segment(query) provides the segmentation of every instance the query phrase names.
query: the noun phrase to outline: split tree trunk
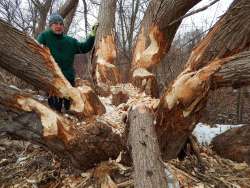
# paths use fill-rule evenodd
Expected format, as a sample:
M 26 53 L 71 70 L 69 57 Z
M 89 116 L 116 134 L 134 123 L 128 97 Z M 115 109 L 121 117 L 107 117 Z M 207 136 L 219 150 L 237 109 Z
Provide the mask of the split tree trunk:
M 52 57 L 48 48 L 45 48 L 40 45 L 34 40 L 29 37 L 25 34 L 15 29 L 3 21 L 0 20 L 0 66 L 13 74 L 31 84 L 35 87 L 43 90 L 47 92 L 51 95 L 68 98 L 72 101 L 71 110 L 77 113 L 81 116 L 84 116 L 86 110 L 85 103 L 85 99 L 81 96 L 83 95 L 79 89 L 72 87 L 70 83 L 66 79 L 63 75 L 59 67 Z
M 115 20 L 116 4 L 116 0 L 106 0 L 101 2 L 101 4 L 98 17 L 99 27 L 97 32 L 94 56 L 93 78 L 98 87 L 102 87 L 102 85 L 115 85 L 120 82 L 120 75 L 118 70 L 116 66 L 117 51 L 116 47 L 115 36 L 114 29 L 115 31 Z
M 134 181 L 135 179 L 135 188 L 142 188 L 146 187 L 148 188 L 163 187 L 167 187 L 167 180 L 163 165 L 161 162 L 161 156 L 159 147 L 154 127 L 154 114 L 145 106 L 142 103 L 141 105 L 135 106 L 134 109 L 129 112 L 128 116 L 129 130 L 129 134 L 128 141 L 131 147 L 131 152 L 134 166 L 135 174 Z
M 185 69 L 177 78 L 172 85 L 172 86 L 167 89 L 161 99 L 157 113 L 157 121 L 156 130 L 164 159 L 171 159 L 176 157 L 189 135 L 191 134 L 201 115 L 201 110 L 205 107 L 209 90 L 213 87 L 215 88 L 220 85 L 212 86 L 212 80 L 215 75 L 222 75 L 214 79 L 223 84 L 221 86 L 225 85 L 227 77 L 234 78 L 230 75 L 224 75 L 221 73 L 217 73 L 220 69 L 225 70 L 224 67 L 228 65 L 243 62 L 241 61 L 231 61 L 226 57 L 233 56 L 230 58 L 238 57 L 233 55 L 246 50 L 249 49 L 250 41 L 250 30 L 248 29 L 250 24 L 250 16 L 248 13 L 250 10 L 250 2 L 247 0 L 238 0 L 240 1 L 235 1 L 227 12 L 215 25 L 205 38 L 196 46 L 192 52 Z M 245 81 L 237 81 L 242 83 Z
M 147 10 L 143 19 L 140 31 L 136 42 L 135 49 L 133 53 L 132 70 L 132 78 L 134 85 L 138 87 L 143 89 L 146 84 L 149 91 L 146 91 L 147 94 L 153 94 L 152 97 L 158 97 L 155 91 L 158 91 L 156 80 L 155 76 L 148 72 L 150 68 L 151 68 L 160 62 L 169 50 L 173 39 L 178 28 L 182 20 L 171 24 L 174 20 L 175 21 L 186 14 L 185 13 L 189 10 L 201 0 L 174 0 L 176 1 L 168 0 L 163 1 L 161 0 L 156 0 L 150 2 Z

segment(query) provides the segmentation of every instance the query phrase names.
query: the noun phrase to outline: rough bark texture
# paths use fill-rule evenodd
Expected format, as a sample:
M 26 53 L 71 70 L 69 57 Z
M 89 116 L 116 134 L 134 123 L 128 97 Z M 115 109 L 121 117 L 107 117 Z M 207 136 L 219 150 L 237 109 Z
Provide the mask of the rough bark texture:
M 191 133 L 199 119 L 200 119 L 201 111 L 205 106 L 207 99 L 208 93 L 212 86 L 212 79 L 214 75 L 228 63 L 233 62 L 227 57 L 232 56 L 231 59 L 236 58 L 233 55 L 246 50 L 249 48 L 250 32 L 249 27 L 244 27 L 250 23 L 250 17 L 248 13 L 250 9 L 250 4 L 249 0 L 241 0 L 239 1 L 235 1 L 227 13 L 219 20 L 208 34 L 196 47 L 192 52 L 185 70 L 181 73 L 169 88 L 165 90 L 164 94 L 161 98 L 157 113 L 157 121 L 156 130 L 161 148 L 165 159 L 171 159 L 176 157 L 188 137 Z M 237 31 L 241 28 L 239 32 Z
M 217 136 L 213 139 L 211 144 L 215 152 L 224 158 L 227 158 L 236 161 L 240 162 L 244 162 L 244 161 L 250 164 L 250 144 L 249 140 L 250 134 L 250 125 L 246 125 L 241 127 L 231 129 L 222 134 Z
M 37 143 L 46 147 L 50 150 L 64 157 L 68 156 L 68 157 L 77 168 L 86 169 L 94 166 L 95 164 L 110 158 L 116 158 L 122 149 L 122 144 L 120 135 L 113 130 L 115 126 L 100 118 L 87 122 L 78 122 L 58 114 L 46 106 L 35 100 L 28 94 L 17 89 L 11 88 L 3 84 L 0 84 L 0 104 L 6 108 L 0 110 L 1 115 L 0 118 L 0 132 L 7 132 L 10 134 L 15 135 L 27 140 Z M 7 110 L 8 109 L 14 110 L 15 113 Z M 21 111 L 27 111 L 25 112 L 19 112 Z
M 135 187 L 139 188 L 143 188 L 145 187 L 149 188 L 162 187 L 167 187 L 167 182 L 166 175 L 164 171 L 164 167 L 160 160 L 161 157 L 158 143 L 154 127 L 154 116 L 152 112 L 143 105 L 133 107 L 135 108 L 128 113 L 129 130 L 129 144 L 131 145 L 132 151 L 131 150 L 134 167 L 135 173 L 134 181 L 135 179 Z
M 69 13 L 65 16 L 64 21 L 64 33 L 67 34 L 69 30 L 71 24 L 75 15 L 75 11 L 76 12 L 79 1 L 80 0 L 76 0 L 72 2 L 74 6 L 72 6 L 72 8 Z
M 120 82 L 120 77 L 119 72 L 116 66 L 115 65 L 117 54 L 115 40 L 114 32 L 115 26 L 115 18 L 116 4 L 116 0 L 107 0 L 101 2 L 101 5 L 98 18 L 99 26 L 97 33 L 95 49 L 94 56 L 95 54 L 94 61 L 94 65 L 95 65 L 93 69 L 94 73 L 94 77 L 93 75 L 95 81 L 100 88 L 102 84 L 111 85 L 115 85 Z
M 150 2 L 142 22 L 140 31 L 135 45 L 135 49 L 133 53 L 132 68 L 132 74 L 139 69 L 143 68 L 148 69 L 159 63 L 163 58 L 170 48 L 172 41 L 179 26 L 182 20 L 178 21 L 173 24 L 169 25 L 171 23 L 182 16 L 184 16 L 186 12 L 199 2 L 201 0 L 188 0 L 184 1 L 180 0 L 174 0 L 176 1 L 168 0 L 163 1 L 161 0 L 156 0 Z M 158 93 L 155 88 L 157 84 L 155 78 L 151 78 L 147 84 L 146 85 L 154 87 L 148 89 L 157 93 L 152 96 L 157 97 Z M 135 85 L 138 86 L 143 90 L 143 85 Z M 131 81 L 134 83 L 138 83 L 138 81 Z M 135 79 L 134 75 L 132 79 Z M 139 78 L 142 80 L 143 78 Z
M 71 110 L 80 114 L 83 114 L 84 110 L 84 99 L 79 89 L 72 87 L 70 83 L 66 80 L 57 64 L 52 57 L 48 48 L 44 48 L 40 45 L 34 40 L 29 37 L 25 34 L 15 29 L 4 22 L 0 20 L 0 66 L 20 78 L 31 84 L 37 88 L 41 89 L 47 92 L 52 95 L 68 98 L 72 100 Z
M 233 2 L 229 9 L 223 17 L 217 22 L 213 28 L 203 40 L 196 47 L 193 51 L 186 66 L 191 68 L 191 70 L 197 70 L 205 65 L 212 60 L 216 58 L 223 58 L 228 57 L 243 51 L 249 50 L 250 44 L 250 36 L 249 38 L 250 31 L 249 29 L 250 25 L 249 4 L 250 2 L 247 0 L 239 0 Z
M 250 81 L 250 62 L 249 64 L 250 56 L 250 51 L 246 51 L 235 55 L 229 58 L 228 59 L 228 63 L 227 63 L 216 73 L 215 74 L 212 79 L 212 87 L 215 88 L 224 87 L 228 87 L 239 88 L 240 87 L 249 85 Z
M 74 10 L 76 5 L 77 7 L 79 0 L 66 0 L 64 4 L 60 7 L 59 12 L 59 13 L 64 19 L 72 10 L 73 8 Z

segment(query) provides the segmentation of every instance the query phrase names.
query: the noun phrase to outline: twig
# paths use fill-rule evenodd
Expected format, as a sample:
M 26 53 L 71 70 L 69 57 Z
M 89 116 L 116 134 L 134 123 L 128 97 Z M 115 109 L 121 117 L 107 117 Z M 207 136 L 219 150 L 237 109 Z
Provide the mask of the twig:
M 183 16 L 182 16 L 168 24 L 168 26 L 171 26 L 176 23 L 180 21 L 185 18 L 200 12 L 205 10 L 211 6 L 221 0 L 215 0 L 213 1 L 209 4 L 205 6 L 191 12 L 186 14 Z

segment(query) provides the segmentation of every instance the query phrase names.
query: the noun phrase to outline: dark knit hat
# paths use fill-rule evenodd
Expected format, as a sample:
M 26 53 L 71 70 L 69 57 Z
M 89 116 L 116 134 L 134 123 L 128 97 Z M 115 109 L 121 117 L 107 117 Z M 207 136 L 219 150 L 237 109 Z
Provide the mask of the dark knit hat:
M 61 15 L 57 13 L 54 13 L 50 15 L 49 20 L 49 25 L 50 25 L 54 23 L 63 23 L 63 19 Z

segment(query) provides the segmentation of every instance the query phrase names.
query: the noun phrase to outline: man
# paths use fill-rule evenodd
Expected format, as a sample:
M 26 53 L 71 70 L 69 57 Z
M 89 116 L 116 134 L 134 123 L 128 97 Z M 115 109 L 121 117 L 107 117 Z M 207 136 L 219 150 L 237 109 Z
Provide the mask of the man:
M 60 67 L 62 72 L 66 78 L 71 84 L 73 87 L 75 84 L 75 72 L 73 67 L 74 59 L 75 54 L 82 53 L 87 53 L 93 48 L 96 32 L 98 25 L 94 25 L 91 32 L 84 42 L 80 42 L 75 39 L 64 34 L 64 29 L 63 18 L 59 14 L 55 13 L 50 16 L 49 21 L 49 28 L 40 34 L 37 39 L 39 43 L 44 45 L 49 48 L 52 55 L 56 62 Z M 70 101 L 64 98 L 59 98 L 51 95 L 48 99 L 48 103 L 50 107 L 60 112 L 61 112 L 62 108 L 63 103 L 65 110 L 69 110 L 70 105 Z

